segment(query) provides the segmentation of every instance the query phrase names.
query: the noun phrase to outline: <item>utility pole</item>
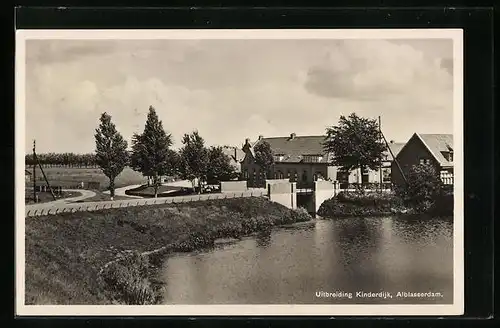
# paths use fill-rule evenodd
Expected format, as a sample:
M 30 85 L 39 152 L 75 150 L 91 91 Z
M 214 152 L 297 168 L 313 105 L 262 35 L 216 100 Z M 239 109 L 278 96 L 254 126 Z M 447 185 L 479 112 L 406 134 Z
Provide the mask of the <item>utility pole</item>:
M 379 167 L 379 182 L 380 190 L 382 193 L 383 189 L 382 172 L 382 162 L 381 160 Z M 381 122 L 381 116 L 378 116 L 378 121 L 379 131 L 380 139 L 381 143 L 383 141 L 382 139 Z
M 37 201 L 36 184 L 36 153 L 35 155 L 36 142 L 37 141 L 33 140 L 33 175 L 32 173 L 33 179 L 33 200 L 36 204 Z

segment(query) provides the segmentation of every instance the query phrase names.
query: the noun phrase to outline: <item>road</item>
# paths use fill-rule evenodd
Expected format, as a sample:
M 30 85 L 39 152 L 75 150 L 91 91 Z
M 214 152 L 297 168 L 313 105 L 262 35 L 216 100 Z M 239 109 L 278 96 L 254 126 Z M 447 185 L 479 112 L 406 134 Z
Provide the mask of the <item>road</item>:
M 94 197 L 96 193 L 92 191 L 83 189 L 65 189 L 62 191 L 69 192 L 73 192 L 80 193 L 81 195 L 73 197 L 64 198 L 53 201 L 35 204 L 31 204 L 25 205 L 26 211 L 31 210 L 46 208 L 57 207 L 63 207 L 68 204 Z

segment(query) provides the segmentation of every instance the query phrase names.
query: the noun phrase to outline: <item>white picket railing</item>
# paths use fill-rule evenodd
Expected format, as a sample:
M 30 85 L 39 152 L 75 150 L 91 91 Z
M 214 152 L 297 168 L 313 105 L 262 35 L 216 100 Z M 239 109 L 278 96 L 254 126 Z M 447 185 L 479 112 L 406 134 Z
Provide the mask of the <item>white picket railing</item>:
M 266 196 L 267 194 L 265 190 L 250 190 L 250 191 L 223 193 L 206 194 L 183 196 L 157 198 L 153 198 L 137 200 L 124 200 L 108 201 L 81 203 L 76 203 L 58 204 L 54 206 L 50 206 L 50 203 L 45 204 L 27 205 L 25 207 L 25 217 L 32 217 L 84 211 L 94 211 L 108 209 L 151 205 L 187 203 L 191 202 L 223 199 Z

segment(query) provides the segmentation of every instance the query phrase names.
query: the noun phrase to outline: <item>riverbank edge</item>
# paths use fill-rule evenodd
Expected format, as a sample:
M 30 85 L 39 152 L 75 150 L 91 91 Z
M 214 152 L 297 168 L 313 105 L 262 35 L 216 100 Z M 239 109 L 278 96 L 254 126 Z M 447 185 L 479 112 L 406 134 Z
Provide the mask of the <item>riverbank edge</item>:
M 313 217 L 302 208 L 289 211 L 297 214 L 297 220 L 278 225 L 273 221 L 259 221 L 259 218 L 252 218 L 258 223 L 247 231 L 219 230 L 214 234 L 208 231 L 194 234 L 191 238 L 180 240 L 156 249 L 144 252 L 132 252 L 128 255 L 122 256 L 107 263 L 99 269 L 99 279 L 101 279 L 102 285 L 109 295 L 110 301 L 118 301 L 126 304 L 153 305 L 161 304 L 163 300 L 163 289 L 167 283 L 158 277 L 167 258 L 174 254 L 209 251 L 215 248 L 218 241 L 224 241 L 235 242 L 264 233 L 271 233 L 272 229 L 286 226 L 290 224 L 312 221 Z M 120 281 L 119 276 L 127 276 L 126 280 Z
M 159 274 L 166 257 L 173 253 L 201 251 L 213 248 L 217 240 L 226 239 L 239 239 L 259 233 L 266 233 L 275 227 L 300 222 L 310 221 L 312 218 L 304 209 L 292 210 L 263 198 L 251 197 L 243 199 L 216 200 L 173 205 L 169 204 L 139 207 L 134 208 L 132 213 L 117 209 L 111 209 L 89 213 L 78 213 L 57 215 L 45 220 L 38 217 L 27 236 L 32 246 L 27 247 L 26 266 L 30 265 L 30 277 L 32 284 L 27 280 L 25 294 L 31 296 L 43 293 L 42 302 L 36 300 L 30 304 L 66 304 L 65 295 L 71 295 L 70 304 L 117 304 L 152 305 L 161 303 L 164 284 L 159 278 Z M 109 261 L 95 260 L 78 264 L 74 263 L 82 259 L 82 247 L 72 245 L 71 238 L 76 238 L 77 243 L 87 234 L 89 229 L 93 231 L 103 229 L 95 242 L 96 246 L 91 245 L 89 252 L 102 252 L 102 246 L 120 248 L 120 238 L 132 238 L 138 247 L 120 251 Z M 63 291 L 53 292 L 60 295 L 47 295 L 47 290 L 55 283 L 51 281 L 46 287 L 41 286 L 48 278 L 58 282 L 63 281 Z M 44 242 L 42 236 L 46 236 L 55 228 L 60 231 L 59 242 Z M 50 253 L 49 261 L 35 260 L 37 253 L 31 251 L 36 248 L 42 249 L 45 254 Z M 110 232 L 116 233 L 117 237 L 110 243 L 102 236 Z M 52 271 L 46 267 L 60 268 L 65 264 L 65 270 Z M 77 277 L 88 276 L 81 286 Z M 172 229 L 167 223 L 169 219 L 175 221 Z M 213 220 L 207 219 L 199 220 L 203 216 L 212 216 Z M 83 226 L 83 231 L 76 237 L 74 235 Z M 40 228 L 46 231 L 40 235 L 36 232 Z M 175 231 L 178 226 L 184 231 Z M 97 289 L 89 293 L 90 287 Z M 120 233 L 130 235 L 120 237 Z M 118 228 L 125 226 L 129 229 Z
M 375 194 L 355 195 L 347 193 L 343 193 L 324 201 L 318 210 L 317 214 L 325 219 L 360 217 L 378 217 L 392 215 L 425 215 L 429 217 L 444 217 L 453 216 L 453 207 L 454 199 L 452 193 L 435 200 L 433 205 L 425 209 L 415 206 L 405 205 L 402 199 L 396 195 L 392 194 Z

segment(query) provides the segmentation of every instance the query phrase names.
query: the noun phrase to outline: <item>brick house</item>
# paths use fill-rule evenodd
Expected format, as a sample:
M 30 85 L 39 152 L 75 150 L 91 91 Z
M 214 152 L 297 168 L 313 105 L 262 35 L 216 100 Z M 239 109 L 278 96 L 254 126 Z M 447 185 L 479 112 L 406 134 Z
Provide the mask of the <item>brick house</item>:
M 398 154 L 396 158 L 404 174 L 407 175 L 411 167 L 418 164 L 432 164 L 438 173 L 439 171 L 445 184 L 453 184 L 453 169 L 454 165 L 453 156 L 453 134 L 422 134 L 414 133 Z M 392 182 L 396 185 L 400 185 L 404 183 L 404 179 L 395 162 L 392 162 L 392 172 L 391 176 Z
M 380 174 L 379 170 L 366 170 L 361 176 L 359 170 L 354 170 L 347 173 L 343 172 L 336 166 L 331 163 L 332 158 L 332 154 L 326 153 L 323 148 L 324 135 L 310 136 L 297 136 L 294 132 L 289 135 L 291 136 L 266 138 L 260 136 L 256 142 L 251 142 L 250 139 L 246 139 L 242 149 L 245 155 L 241 163 L 242 173 L 242 179 L 247 180 L 249 186 L 263 186 L 265 182 L 265 173 L 261 171 L 259 165 L 255 163 L 254 156 L 254 148 L 261 142 L 265 141 L 269 143 L 275 157 L 275 163 L 271 178 L 280 179 L 290 179 L 290 181 L 297 182 L 298 188 L 305 188 L 312 187 L 315 181 L 319 179 L 337 181 L 342 184 L 351 183 L 358 183 L 362 181 L 366 183 L 378 183 L 380 180 Z M 390 180 L 391 161 L 391 157 L 388 153 L 383 164 L 382 172 L 389 171 L 389 178 Z M 394 151 L 398 151 L 402 144 L 393 144 Z

